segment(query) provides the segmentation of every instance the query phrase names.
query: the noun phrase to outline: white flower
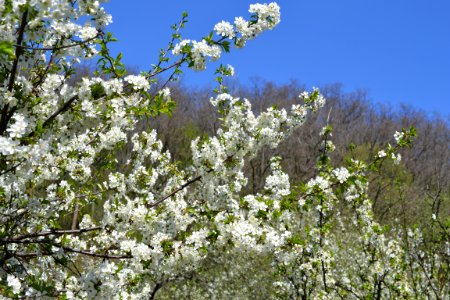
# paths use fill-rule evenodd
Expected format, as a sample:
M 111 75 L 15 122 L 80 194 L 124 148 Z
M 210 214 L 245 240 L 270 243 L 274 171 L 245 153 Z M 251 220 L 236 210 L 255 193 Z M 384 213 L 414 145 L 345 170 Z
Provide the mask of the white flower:
M 216 60 L 220 57 L 221 53 L 220 49 L 217 45 L 209 46 L 205 40 L 203 40 L 200 42 L 193 41 L 192 44 L 193 44 L 192 53 L 193 63 L 194 61 L 193 69 L 198 70 L 202 70 L 206 68 L 205 64 L 206 60 L 206 57 L 210 57 L 212 61 Z
M 133 85 L 133 88 L 136 90 L 144 89 L 145 90 L 149 89 L 150 85 L 148 81 L 144 76 L 138 75 L 127 75 L 129 76 L 125 77 L 125 81 Z
M 18 278 L 12 275 L 8 274 L 7 276 L 7 280 L 8 286 L 10 286 L 11 287 L 14 294 L 16 294 L 20 293 L 21 287 L 21 283 Z
M 16 151 L 16 147 L 17 147 L 19 143 L 16 141 L 11 140 L 10 138 L 5 138 L 7 137 L 0 136 L 0 153 L 2 153 L 4 155 L 11 155 L 15 153 Z
M 200 42 L 188 40 L 183 40 L 175 46 L 172 51 L 173 55 L 179 55 L 188 51 L 192 60 L 192 64 L 191 68 L 195 70 L 202 70 L 206 69 L 206 61 L 208 57 L 213 61 L 217 60 L 221 54 L 221 50 L 219 46 L 215 45 L 210 46 L 205 40 L 200 41 Z M 183 50 L 184 47 L 189 44 L 192 44 L 190 51 Z
M 234 76 L 235 72 L 234 68 L 233 66 L 228 64 L 227 67 L 228 73 L 229 71 L 229 76 Z
M 81 229 L 94 227 L 95 225 L 90 216 L 90 215 L 87 214 L 83 216 L 82 220 L 79 225 L 79 229 L 80 227 Z
M 94 38 L 97 34 L 98 32 L 96 28 L 88 26 L 84 26 L 79 32 L 79 37 L 84 41 Z
M 404 136 L 404 134 L 405 133 L 401 132 L 396 131 L 394 134 L 394 137 L 397 143 L 398 144 Z
M 350 174 L 349 172 L 345 167 L 341 167 L 341 168 L 333 170 L 332 174 L 333 173 L 336 177 L 337 179 L 340 183 L 344 183 L 350 176 Z
M 184 40 L 183 40 L 174 46 L 173 51 L 172 49 L 172 54 L 176 56 L 177 55 L 179 55 L 183 53 L 183 50 L 184 46 L 188 45 L 191 41 L 186 39 Z
M 299 207 L 301 207 L 305 205 L 306 201 L 303 197 L 300 197 L 298 200 Z
M 400 163 L 401 159 L 401 154 L 398 153 L 396 156 L 395 153 L 392 153 L 391 157 L 394 161 L 394 165 L 395 163 L 396 165 Z
M 13 106 L 17 105 L 18 101 L 11 92 L 7 91 L 5 91 L 1 90 L 2 97 L 3 97 L 2 101 L 5 103 L 10 104 L 8 105 Z
M 229 22 L 223 21 L 214 26 L 214 30 L 216 31 L 217 35 L 230 38 L 231 39 L 233 39 L 235 35 L 234 28 Z
M 327 133 L 330 137 L 331 135 L 332 137 L 332 132 L 329 131 L 327 126 L 326 126 L 324 127 L 323 127 L 320 133 L 320 136 L 324 136 L 327 131 Z
M 275 198 L 277 195 L 284 196 L 289 195 L 290 191 L 290 189 L 289 176 L 286 174 L 280 171 L 276 171 L 271 175 L 269 175 L 266 179 L 266 186 L 265 184 L 266 189 L 273 192 Z
M 336 148 L 332 141 L 328 140 L 323 142 L 327 142 L 325 143 L 324 144 L 324 148 L 327 150 L 325 151 L 333 152 L 335 149 Z
M 86 112 L 86 116 L 89 117 L 95 117 L 95 112 L 94 107 L 91 101 L 84 99 L 81 103 L 81 107 L 82 111 Z
M 121 80 L 116 78 L 113 78 L 108 81 L 104 81 L 103 84 L 103 86 L 107 95 L 111 95 L 113 93 L 121 93 L 123 88 L 123 85 Z
M 321 176 L 317 176 L 316 178 L 310 180 L 307 185 L 312 188 L 312 187 L 317 186 L 323 190 L 324 190 L 328 189 L 330 184 L 329 181 Z
M 248 38 L 252 36 L 253 31 L 250 27 L 249 23 L 244 19 L 241 17 L 236 17 L 234 23 L 235 25 L 237 30 L 243 37 Z
M 387 155 L 385 151 L 384 150 L 380 150 L 378 153 L 378 157 L 381 158 L 388 156 Z
M 107 132 L 105 134 L 101 133 L 99 134 L 101 143 L 106 149 L 110 149 L 118 143 L 122 141 L 126 141 L 127 135 L 126 137 L 126 133 L 122 131 L 120 127 L 114 126 Z
M 159 93 L 162 97 L 163 95 L 163 98 L 167 98 L 166 99 L 170 97 L 171 93 L 170 89 L 167 87 L 159 91 Z
M 8 131 L 11 138 L 18 138 L 22 137 L 26 130 L 28 123 L 25 119 L 25 117 L 21 114 L 15 114 L 12 118 L 16 121 L 6 130 Z

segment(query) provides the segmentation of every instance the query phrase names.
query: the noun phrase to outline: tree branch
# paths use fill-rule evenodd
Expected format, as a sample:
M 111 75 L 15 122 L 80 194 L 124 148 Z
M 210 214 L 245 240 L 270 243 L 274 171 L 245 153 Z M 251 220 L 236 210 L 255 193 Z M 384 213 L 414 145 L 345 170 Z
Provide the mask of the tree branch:
M 180 66 L 185 60 L 186 62 L 186 58 L 183 57 L 183 58 L 174 63 L 173 64 L 166 67 L 152 73 L 147 76 L 149 78 L 151 78 L 157 75 L 170 69 L 174 67 Z
M 20 243 L 25 239 L 29 239 L 41 237 L 45 237 L 51 235 L 61 235 L 70 234 L 68 235 L 80 234 L 88 232 L 95 231 L 103 229 L 103 227 L 99 226 L 95 227 L 89 228 L 70 230 L 53 230 L 34 233 L 29 234 L 25 234 L 20 236 L 13 237 L 9 239 L 2 239 L 0 240 L 0 244 L 13 243 Z M 25 243 L 27 243 L 27 241 L 23 241 Z
M 16 48 L 15 54 L 15 58 L 13 62 L 8 85 L 8 91 L 11 92 L 14 87 L 15 79 L 18 67 L 19 59 L 22 53 L 22 48 Z M 8 114 L 9 110 L 9 104 L 5 104 L 2 110 L 0 124 L 0 135 L 2 135 L 6 129 L 6 127 L 11 116 L 11 113 Z M 22 16 L 21 23 L 18 32 L 17 44 L 19 45 L 22 44 L 26 25 L 27 25 L 28 10 L 25 10 Z
M 148 205 L 148 209 L 149 208 L 155 207 L 169 198 L 173 196 L 180 191 L 192 184 L 200 180 L 203 177 L 200 175 L 190 180 L 176 189 L 174 191 L 155 202 Z M 211 170 L 207 171 L 209 172 L 213 171 Z
M 109 259 L 123 259 L 132 258 L 132 256 L 130 255 L 115 255 L 105 254 L 95 253 L 88 251 L 75 249 L 68 247 L 62 246 L 58 244 L 50 244 L 52 245 L 60 248 L 67 252 L 71 252 L 85 255 L 93 257 Z M 38 256 L 44 255 L 48 256 L 54 254 L 54 252 L 44 252 L 38 253 L 32 252 L 34 253 L 15 253 L 11 256 L 17 257 L 26 258 L 40 257 Z
M 86 40 L 82 41 L 76 41 L 72 44 L 60 46 L 50 47 L 34 47 L 25 45 L 15 44 L 17 45 L 13 45 L 17 48 L 25 49 L 33 51 L 56 51 L 68 48 L 79 46 L 90 42 L 98 38 L 101 34 L 100 33 L 95 36 Z
M 47 119 L 46 119 L 42 125 L 43 128 L 47 126 L 50 123 L 60 114 L 69 109 L 73 102 L 74 102 L 79 99 L 77 94 L 76 96 L 74 96 L 63 104 L 62 106 Z M 35 136 L 36 132 L 36 130 L 34 130 L 28 134 L 28 137 L 32 137 Z
M 188 181 L 184 184 L 180 186 L 169 194 L 165 196 L 159 200 L 153 203 L 147 205 L 148 208 L 150 208 L 158 206 L 158 205 L 182 190 L 192 184 L 202 179 L 202 175 L 200 175 Z M 231 160 L 235 154 L 233 154 L 229 156 L 222 162 L 225 163 Z M 210 169 L 205 172 L 209 173 L 215 170 L 212 169 Z

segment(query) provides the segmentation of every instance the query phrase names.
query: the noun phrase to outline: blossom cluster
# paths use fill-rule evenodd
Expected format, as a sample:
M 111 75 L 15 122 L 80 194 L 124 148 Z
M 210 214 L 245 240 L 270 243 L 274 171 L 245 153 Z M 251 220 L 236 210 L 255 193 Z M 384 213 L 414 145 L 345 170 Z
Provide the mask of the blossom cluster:
M 200 42 L 188 40 L 183 40 L 178 44 L 174 47 L 173 52 L 172 50 L 173 55 L 179 55 L 185 53 L 189 53 L 191 58 L 192 68 L 196 70 L 204 70 L 206 67 L 206 63 L 208 57 L 211 61 L 215 61 L 220 58 L 222 50 L 219 46 L 215 45 L 209 45 L 205 40 L 201 40 Z
M 274 2 L 267 4 L 256 4 L 250 5 L 249 11 L 252 15 L 250 21 L 245 20 L 242 16 L 235 19 L 234 24 L 226 21 L 221 21 L 214 26 L 215 33 L 223 39 L 217 41 L 212 41 L 209 37 L 198 41 L 186 39 L 181 41 L 173 47 L 172 54 L 176 56 L 183 55 L 187 55 L 190 61 L 190 67 L 196 70 L 204 70 L 208 59 L 214 61 L 220 58 L 223 49 L 228 52 L 230 43 L 221 41 L 226 38 L 233 40 L 235 47 L 241 47 L 245 46 L 246 42 L 254 38 L 266 30 L 273 29 L 280 21 L 280 7 Z

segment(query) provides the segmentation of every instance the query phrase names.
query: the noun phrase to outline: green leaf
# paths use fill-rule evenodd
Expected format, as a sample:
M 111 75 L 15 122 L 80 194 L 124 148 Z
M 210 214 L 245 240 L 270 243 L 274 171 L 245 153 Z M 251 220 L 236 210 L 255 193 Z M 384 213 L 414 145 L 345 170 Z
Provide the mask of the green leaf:
M 11 60 L 15 58 L 15 51 L 13 43 L 9 41 L 0 41 L 0 55 L 4 55 L 8 56 L 9 60 L 10 58 Z
M 5 0 L 4 4 L 4 8 L 2 16 L 6 16 L 5 15 L 12 12 L 13 10 L 13 6 L 12 2 L 14 1 L 10 0 Z
M 105 95 L 105 91 L 103 87 L 100 83 L 97 83 L 91 86 L 91 93 L 94 100 L 96 100 L 104 96 Z
M 43 131 L 43 124 L 42 120 L 38 120 L 37 122 L 36 129 L 36 133 L 40 134 L 43 133 L 44 129 Z
M 223 41 L 221 47 L 222 45 L 223 50 L 227 53 L 231 52 L 230 51 L 230 42 L 228 41 Z

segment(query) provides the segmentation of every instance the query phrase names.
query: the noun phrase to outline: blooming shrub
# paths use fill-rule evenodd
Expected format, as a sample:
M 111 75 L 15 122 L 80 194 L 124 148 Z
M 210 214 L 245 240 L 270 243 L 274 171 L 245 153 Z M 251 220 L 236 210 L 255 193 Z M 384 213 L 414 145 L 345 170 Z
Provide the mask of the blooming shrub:
M 129 76 L 121 62 L 122 54 L 112 58 L 107 45 L 115 40 L 105 29 L 112 19 L 96 0 L 0 1 L 0 109 L 0 293 L 5 298 L 50 297 L 65 299 L 141 299 L 158 297 L 328 298 L 346 298 L 365 299 L 427 297 L 441 299 L 448 296 L 449 240 L 439 243 L 439 252 L 423 247 L 420 229 L 388 230 L 375 221 L 367 194 L 367 173 L 388 158 L 400 162 L 399 148 L 409 145 L 415 133 L 413 129 L 395 133 L 396 144 L 380 151 L 372 162 L 350 160 L 343 166 L 333 167 L 328 155 L 333 148 L 330 125 L 321 132 L 323 142 L 317 165 L 317 175 L 305 184 L 293 185 L 281 168 L 281 157 L 272 157 L 264 188 L 253 194 L 242 192 L 248 180 L 243 172 L 244 164 L 264 147 L 275 148 L 326 101 L 319 91 L 303 92 L 290 110 L 271 108 L 258 115 L 253 114 L 250 101 L 229 95 L 221 77 L 233 74 L 234 68 L 221 66 L 218 70 L 220 87 L 211 103 L 222 116 L 222 125 L 214 137 L 194 139 L 191 144 L 192 164 L 182 170 L 165 149 L 154 130 L 136 131 L 136 124 L 143 118 L 171 112 L 174 106 L 167 83 L 179 73 L 183 65 L 200 71 L 234 46 L 239 47 L 280 22 L 279 6 L 275 3 L 250 5 L 250 21 L 240 17 L 232 23 L 223 21 L 214 26 L 214 32 L 200 41 L 181 39 L 179 31 L 185 24 L 186 14 L 174 29 L 173 39 L 150 71 Z M 84 78 L 74 85 L 67 84 L 77 64 L 86 59 L 97 59 L 98 77 Z M 130 148 L 126 162 L 120 163 L 116 154 L 126 146 Z M 158 82 L 157 75 L 163 72 L 171 73 L 166 82 Z

